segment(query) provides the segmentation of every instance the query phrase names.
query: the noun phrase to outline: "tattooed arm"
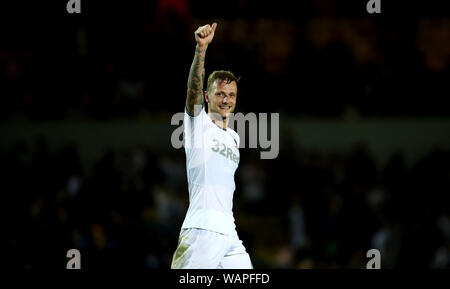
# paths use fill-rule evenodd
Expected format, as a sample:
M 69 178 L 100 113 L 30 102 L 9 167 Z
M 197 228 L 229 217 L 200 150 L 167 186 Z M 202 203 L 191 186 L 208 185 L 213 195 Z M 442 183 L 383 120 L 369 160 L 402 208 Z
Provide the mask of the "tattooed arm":
M 205 57 L 208 44 L 212 41 L 217 24 L 213 23 L 215 24 L 202 26 L 197 29 L 194 34 L 197 43 L 193 62 L 191 66 L 188 81 L 188 85 L 186 103 L 186 108 L 189 114 L 195 116 L 199 114 L 199 111 L 194 111 L 195 105 L 202 105 L 204 101 L 203 94 L 203 85 L 205 73 L 204 69 Z

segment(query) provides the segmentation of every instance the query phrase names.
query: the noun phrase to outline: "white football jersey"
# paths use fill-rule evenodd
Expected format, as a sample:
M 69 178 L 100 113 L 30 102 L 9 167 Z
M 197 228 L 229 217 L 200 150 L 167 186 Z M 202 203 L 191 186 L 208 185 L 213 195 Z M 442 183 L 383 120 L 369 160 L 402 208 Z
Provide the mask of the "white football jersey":
M 235 185 L 234 177 L 239 161 L 239 135 L 233 130 L 228 127 L 225 131 L 213 123 L 203 107 L 200 113 L 194 117 L 190 116 L 185 109 L 184 120 L 184 140 L 185 144 L 187 175 L 189 194 L 189 207 L 181 229 L 198 228 L 217 232 L 228 235 L 235 235 L 235 224 L 232 210 Z

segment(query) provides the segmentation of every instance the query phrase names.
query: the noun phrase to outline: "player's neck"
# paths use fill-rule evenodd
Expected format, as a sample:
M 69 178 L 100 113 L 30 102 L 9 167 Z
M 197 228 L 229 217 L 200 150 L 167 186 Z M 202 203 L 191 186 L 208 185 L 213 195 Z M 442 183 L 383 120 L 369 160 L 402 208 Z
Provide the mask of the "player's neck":
M 219 127 L 221 129 L 226 130 L 228 126 L 228 123 L 229 119 L 227 118 L 221 118 L 215 117 L 215 114 L 209 113 L 208 114 L 213 123 Z

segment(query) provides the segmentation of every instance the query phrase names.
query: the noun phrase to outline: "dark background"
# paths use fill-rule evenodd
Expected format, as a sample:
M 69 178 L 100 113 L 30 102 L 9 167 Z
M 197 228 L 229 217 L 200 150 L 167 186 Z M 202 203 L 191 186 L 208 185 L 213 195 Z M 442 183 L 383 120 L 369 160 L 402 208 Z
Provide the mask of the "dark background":
M 82 15 L 70 15 L 65 11 L 66 1 L 16 1 L 2 6 L 0 52 L 0 117 L 2 127 L 17 125 L 64 124 L 69 122 L 98 123 L 168 123 L 173 114 L 183 110 L 187 79 L 195 45 L 193 32 L 200 25 L 217 22 L 216 35 L 207 52 L 206 73 L 221 69 L 231 70 L 241 78 L 237 110 L 243 112 L 279 112 L 284 124 L 304 119 L 340 121 L 353 115 L 356 119 L 405 118 L 412 120 L 448 119 L 449 115 L 450 21 L 444 2 L 394 3 L 382 0 L 382 14 L 373 16 L 365 11 L 366 1 L 313 0 L 264 2 L 239 0 L 225 1 L 82 1 Z M 337 151 L 304 151 L 296 146 L 291 136 L 279 134 L 283 138 L 279 157 L 274 160 L 260 160 L 256 150 L 242 149 L 240 166 L 236 175 L 235 211 L 238 231 L 257 268 L 365 268 L 367 249 L 380 248 L 383 268 L 448 268 L 450 231 L 449 203 L 450 183 L 450 148 L 438 146 L 414 161 L 412 165 L 406 165 L 404 151 L 400 149 L 382 167 L 363 141 L 348 147 L 345 153 Z M 135 143 L 127 150 L 104 150 L 86 170 L 80 158 L 80 140 L 74 139 L 55 150 L 50 148 L 45 135 L 33 135 L 33 140 L 18 139 L 14 144 L 0 146 L 0 164 L 2 179 L 2 202 L 7 242 L 6 257 L 8 266 L 20 268 L 65 268 L 65 252 L 71 248 L 80 248 L 85 268 L 169 268 L 188 201 L 183 151 L 169 148 L 163 154 L 144 143 Z

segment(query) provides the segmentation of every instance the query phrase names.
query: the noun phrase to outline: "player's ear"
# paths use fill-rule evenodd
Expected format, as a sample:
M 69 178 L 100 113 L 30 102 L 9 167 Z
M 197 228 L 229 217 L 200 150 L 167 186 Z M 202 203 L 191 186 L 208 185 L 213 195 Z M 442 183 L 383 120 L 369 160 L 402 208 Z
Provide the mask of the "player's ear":
M 207 91 L 204 91 L 205 100 L 208 104 L 209 103 L 209 99 Z

